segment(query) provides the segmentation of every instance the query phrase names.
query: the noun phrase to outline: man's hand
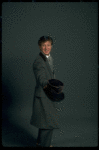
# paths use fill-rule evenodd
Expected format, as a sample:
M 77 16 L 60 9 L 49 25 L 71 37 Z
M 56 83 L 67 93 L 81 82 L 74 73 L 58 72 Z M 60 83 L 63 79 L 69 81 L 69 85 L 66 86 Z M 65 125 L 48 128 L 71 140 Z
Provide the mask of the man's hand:
M 44 86 L 44 89 L 48 87 L 46 86 L 48 85 Z

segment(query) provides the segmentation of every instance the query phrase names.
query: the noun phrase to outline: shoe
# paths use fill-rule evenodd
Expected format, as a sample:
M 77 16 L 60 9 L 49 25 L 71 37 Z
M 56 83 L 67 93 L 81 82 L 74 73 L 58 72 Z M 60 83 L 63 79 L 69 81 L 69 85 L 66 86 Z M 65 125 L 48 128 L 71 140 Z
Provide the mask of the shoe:
M 37 143 L 36 142 L 36 147 L 44 147 L 42 146 Z M 50 147 L 53 147 L 51 144 Z
M 36 142 L 36 147 L 43 147 L 37 143 Z
M 53 147 L 51 144 L 50 147 Z

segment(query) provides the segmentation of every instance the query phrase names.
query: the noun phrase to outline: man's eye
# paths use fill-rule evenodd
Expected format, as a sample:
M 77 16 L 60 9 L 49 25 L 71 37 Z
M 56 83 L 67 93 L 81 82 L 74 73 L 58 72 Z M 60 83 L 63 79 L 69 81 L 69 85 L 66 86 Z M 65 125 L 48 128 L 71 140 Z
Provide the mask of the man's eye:
M 46 45 L 48 46 L 49 46 L 51 45 Z M 44 46 L 45 46 L 45 45 L 41 45 Z

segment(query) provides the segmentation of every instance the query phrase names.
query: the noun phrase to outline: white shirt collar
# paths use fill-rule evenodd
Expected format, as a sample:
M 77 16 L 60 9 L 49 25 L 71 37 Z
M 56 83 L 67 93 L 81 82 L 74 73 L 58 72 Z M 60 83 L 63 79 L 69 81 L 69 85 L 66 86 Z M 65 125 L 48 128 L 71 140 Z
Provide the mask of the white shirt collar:
M 48 58 L 50 55 L 49 53 L 49 56 L 44 54 L 41 50 L 40 52 Z
M 49 53 L 49 56 L 46 55 L 47 59 L 50 55 Z

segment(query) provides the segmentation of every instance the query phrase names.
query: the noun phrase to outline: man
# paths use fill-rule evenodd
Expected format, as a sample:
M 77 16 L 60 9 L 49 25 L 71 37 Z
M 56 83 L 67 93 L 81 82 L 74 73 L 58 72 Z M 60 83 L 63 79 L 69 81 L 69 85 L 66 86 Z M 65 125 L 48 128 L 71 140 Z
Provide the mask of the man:
M 57 112 L 55 107 L 55 103 L 50 100 L 45 93 L 43 89 L 47 87 L 48 80 L 50 79 L 54 79 L 55 77 L 54 71 L 53 68 L 53 58 L 52 58 L 50 53 L 52 48 L 53 42 L 52 38 L 48 36 L 43 36 L 39 39 L 38 43 L 40 51 L 39 55 L 38 55 L 33 64 L 33 69 L 36 81 L 36 85 L 34 94 L 33 109 L 31 119 L 30 121 L 31 125 L 35 126 L 35 127 L 39 128 L 38 136 L 37 141 L 37 145 L 40 147 L 53 147 L 49 144 L 51 144 L 51 140 L 53 131 L 53 129 L 59 129 L 58 124 L 58 118 Z

